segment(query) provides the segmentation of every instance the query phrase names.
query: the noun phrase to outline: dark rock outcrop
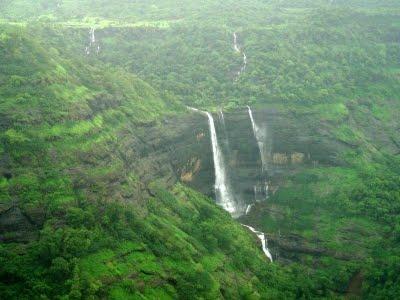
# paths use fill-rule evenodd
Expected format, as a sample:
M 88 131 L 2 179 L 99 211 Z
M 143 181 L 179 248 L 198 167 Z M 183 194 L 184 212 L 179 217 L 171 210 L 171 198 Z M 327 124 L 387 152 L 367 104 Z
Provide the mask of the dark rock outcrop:
M 7 242 L 7 241 L 22 242 L 26 242 L 35 237 L 36 235 L 37 224 L 35 222 L 27 213 L 22 211 L 18 206 L 14 205 L 3 205 L 0 209 L 0 241 Z

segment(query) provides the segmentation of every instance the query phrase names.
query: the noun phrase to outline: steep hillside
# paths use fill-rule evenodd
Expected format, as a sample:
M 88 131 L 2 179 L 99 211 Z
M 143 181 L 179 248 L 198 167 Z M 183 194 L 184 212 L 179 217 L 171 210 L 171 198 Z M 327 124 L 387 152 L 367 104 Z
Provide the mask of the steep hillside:
M 61 57 L 55 48 L 45 48 L 46 43 L 32 38 L 22 28 L 2 28 L 1 37 L 2 86 L 1 91 L 1 194 L 0 229 L 1 277 L 0 294 L 3 299 L 54 298 L 69 296 L 70 300 L 95 296 L 121 300 L 127 297 L 176 298 L 191 299 L 195 296 L 209 298 L 288 294 L 268 283 L 272 278 L 285 277 L 267 262 L 253 237 L 210 200 L 179 185 L 170 192 L 163 187 L 172 186 L 176 180 L 172 178 L 168 183 L 150 183 L 174 174 L 167 169 L 163 177 L 156 158 L 147 162 L 140 150 L 147 152 L 155 151 L 145 145 L 146 137 L 140 142 L 141 131 L 168 114 L 172 106 L 162 99 L 156 91 L 139 79 L 118 69 L 101 66 L 91 66 L 78 59 Z
M 112 150 L 118 143 L 116 138 L 129 129 L 129 124 L 142 124 L 157 120 L 160 115 L 169 113 L 167 106 L 156 91 L 139 79 L 116 68 L 101 66 L 88 66 L 85 61 L 72 58 L 62 58 L 56 49 L 34 40 L 21 28 L 2 30 L 1 49 L 2 79 L 1 96 L 1 139 L 2 171 L 5 175 L 3 196 L 11 201 L 16 198 L 28 202 L 67 202 L 75 197 L 74 186 L 81 180 L 77 177 L 94 176 L 129 176 L 129 172 L 122 172 L 124 164 Z M 50 179 L 48 190 L 44 189 L 42 179 Z M 47 200 L 41 197 L 42 192 L 46 194 Z M 74 176 L 75 183 L 71 181 Z

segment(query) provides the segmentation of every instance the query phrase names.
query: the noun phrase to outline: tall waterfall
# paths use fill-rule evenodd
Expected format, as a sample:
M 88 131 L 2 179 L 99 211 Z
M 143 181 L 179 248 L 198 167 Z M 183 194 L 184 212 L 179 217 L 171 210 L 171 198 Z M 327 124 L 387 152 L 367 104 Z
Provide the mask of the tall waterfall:
M 213 155 L 214 164 L 215 168 L 215 186 L 217 201 L 224 209 L 231 213 L 235 213 L 236 209 L 233 199 L 233 197 L 228 186 L 226 173 L 225 168 L 223 155 L 220 147 L 218 143 L 217 136 L 215 128 L 214 120 L 210 112 L 206 112 L 208 117 L 211 139 Z
M 265 145 L 264 140 L 264 135 L 260 129 L 256 124 L 253 115 L 252 111 L 250 107 L 251 106 L 247 106 L 250 119 L 252 124 L 253 132 L 257 142 L 260 154 L 260 157 L 262 165 L 262 171 L 265 171 L 267 166 L 266 165 L 267 162 Z
M 218 142 L 213 116 L 209 112 L 205 112 L 194 108 L 188 108 L 191 110 L 205 114 L 208 118 L 209 127 L 211 139 L 213 157 L 215 174 L 215 185 L 214 185 L 217 201 L 217 203 L 230 213 L 234 215 L 237 211 L 233 195 L 230 189 L 227 177 L 223 154 Z
M 212 148 L 214 165 L 215 173 L 215 184 L 214 186 L 217 199 L 217 203 L 234 216 L 240 216 L 243 212 L 240 211 L 236 204 L 235 200 L 231 191 L 227 177 L 223 154 L 218 142 L 213 116 L 208 112 L 202 111 L 191 107 L 187 108 L 191 110 L 206 115 L 208 119 Z M 249 229 L 254 233 L 255 233 L 260 240 L 262 244 L 262 249 L 265 255 L 269 258 L 271 262 L 273 261 L 272 256 L 267 246 L 267 240 L 264 233 L 260 232 L 256 230 L 252 227 L 248 225 L 242 224 L 244 226 Z M 245 214 L 248 214 L 255 203 L 246 206 Z M 221 109 L 220 114 L 221 122 L 224 118 L 223 113 Z

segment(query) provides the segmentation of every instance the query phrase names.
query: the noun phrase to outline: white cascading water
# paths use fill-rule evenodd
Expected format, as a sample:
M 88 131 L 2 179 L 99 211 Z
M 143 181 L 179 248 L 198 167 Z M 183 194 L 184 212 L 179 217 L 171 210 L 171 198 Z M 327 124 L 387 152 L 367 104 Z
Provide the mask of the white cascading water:
M 267 246 L 267 240 L 264 233 L 261 232 L 256 230 L 252 227 L 248 225 L 242 224 L 244 226 L 249 229 L 254 233 L 258 236 L 257 237 L 261 240 L 262 245 L 262 249 L 265 255 L 269 258 L 272 263 L 273 261 L 273 259 L 271 254 Z
M 254 205 L 254 203 L 252 204 L 247 205 L 247 207 L 245 212 L 246 216 L 250 211 L 251 209 Z
M 210 131 L 213 154 L 214 163 L 215 167 L 215 188 L 217 196 L 217 200 L 222 207 L 231 214 L 235 213 L 236 209 L 233 199 L 232 195 L 229 190 L 227 183 L 227 178 L 225 170 L 224 161 L 222 153 L 218 143 L 215 127 L 214 120 L 210 112 L 206 112 L 209 122 Z
M 223 154 L 219 145 L 218 141 L 215 127 L 214 120 L 211 113 L 202 111 L 194 108 L 189 107 L 191 110 L 205 114 L 208 118 L 209 127 L 211 139 L 212 148 L 214 165 L 215 175 L 215 186 L 214 184 L 217 199 L 217 203 L 221 206 L 227 211 L 233 215 L 238 211 L 235 204 L 234 199 L 230 190 L 225 169 Z
M 240 69 L 237 73 L 237 75 L 235 79 L 237 81 L 242 73 L 244 72 L 247 66 L 247 58 L 246 54 L 242 51 L 241 50 L 238 43 L 238 40 L 236 32 L 234 32 L 233 35 L 233 39 L 234 45 L 233 43 L 234 50 L 238 53 L 242 53 L 243 59 L 243 63 Z
M 95 29 L 96 28 L 92 27 L 89 32 L 89 44 L 85 47 L 85 51 L 86 55 L 90 55 L 92 49 L 94 48 L 97 55 L 98 54 L 100 53 L 100 46 L 96 40 L 95 33 Z
M 222 124 L 225 130 L 225 122 L 224 115 L 222 109 L 219 111 L 219 117 Z
M 239 53 L 240 51 L 237 41 L 237 36 L 236 32 L 233 33 L 234 43 L 234 50 Z
M 208 117 L 214 163 L 215 173 L 215 190 L 217 199 L 217 203 L 232 215 L 238 215 L 237 208 L 227 182 L 227 178 L 225 170 L 223 155 L 218 143 L 214 121 L 213 117 L 209 112 L 205 112 L 194 108 L 188 107 L 191 110 L 205 114 Z M 260 240 L 262 244 L 262 250 L 271 262 L 273 262 L 272 256 L 267 246 L 267 240 L 264 233 L 258 231 L 249 225 L 241 224 L 252 231 Z M 249 113 L 253 127 L 253 131 L 259 147 L 263 170 L 264 170 L 265 161 L 263 153 L 264 153 L 264 144 L 261 137 L 258 137 L 256 125 L 250 107 L 248 106 Z M 238 71 L 236 81 L 240 77 L 241 73 L 245 71 L 247 64 L 247 56 L 243 51 L 243 64 L 240 70 Z M 235 31 L 233 35 L 234 39 L 234 50 L 239 53 L 241 52 L 237 42 L 237 35 Z M 255 203 L 247 205 L 245 212 L 246 216 L 254 205 Z M 225 122 L 222 110 L 220 110 L 220 118 L 225 130 Z M 265 190 L 267 196 L 268 194 L 268 185 L 266 183 Z M 255 196 L 257 199 L 257 188 L 255 185 Z
M 257 142 L 260 154 L 261 161 L 262 165 L 262 171 L 266 170 L 266 163 L 265 150 L 264 137 L 262 133 L 255 122 L 251 108 L 247 105 L 249 116 L 251 121 L 253 132 Z M 241 224 L 248 228 L 257 235 L 257 237 L 261 240 L 262 246 L 263 251 L 268 258 L 269 258 L 271 262 L 273 261 L 272 256 L 267 246 L 267 241 L 264 233 L 257 231 L 252 227 L 247 225 Z M 255 185 L 254 188 L 255 201 L 258 201 L 257 197 L 259 190 L 261 193 L 261 188 Z M 268 182 L 265 182 L 264 186 L 265 196 L 267 199 L 268 195 Z M 248 205 L 246 210 L 246 214 L 251 210 L 252 205 Z
M 253 132 L 257 142 L 260 154 L 260 156 L 262 167 L 262 171 L 265 171 L 266 169 L 266 162 L 267 160 L 265 156 L 265 151 L 264 136 L 263 136 L 261 131 L 256 124 L 250 106 L 247 106 L 252 126 Z
M 243 73 L 245 70 L 247 66 L 247 57 L 245 53 L 243 51 L 243 63 L 240 73 Z
M 95 38 L 95 28 L 91 28 L 90 33 L 90 41 L 91 45 L 95 43 L 96 39 Z

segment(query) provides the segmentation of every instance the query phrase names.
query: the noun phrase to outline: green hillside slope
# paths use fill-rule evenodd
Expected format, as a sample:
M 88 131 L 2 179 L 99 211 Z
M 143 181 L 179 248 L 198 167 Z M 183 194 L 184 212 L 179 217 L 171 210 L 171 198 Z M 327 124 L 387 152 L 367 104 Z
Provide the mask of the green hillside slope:
M 0 299 L 382 299 L 399 298 L 400 214 L 400 83 L 400 6 L 398 1 L 285 0 L 207 1 L 172 0 L 154 1 L 44 1 L 17 0 L 0 2 Z M 249 214 L 239 220 L 265 232 L 276 260 L 272 263 L 263 255 L 257 238 L 208 198 L 179 183 L 181 173 L 174 171 L 168 153 L 192 159 L 189 150 L 204 151 L 195 143 L 177 150 L 171 143 L 180 140 L 179 124 L 186 116 L 186 104 L 214 112 L 222 109 L 233 114 L 249 105 L 256 110 L 270 110 L 268 117 L 284 113 L 286 118 L 274 139 L 294 134 L 293 128 L 309 130 L 315 143 L 334 145 L 326 155 L 336 164 L 312 163 L 282 173 L 279 184 L 267 201 L 257 203 Z M 199 141 L 208 134 L 192 127 L 205 125 L 193 120 L 184 133 Z M 234 52 L 233 32 L 237 33 L 240 52 Z M 247 59 L 246 69 L 236 76 L 243 64 L 243 51 Z M 94 28 L 96 44 L 89 42 Z M 282 149 L 282 156 L 288 156 L 289 149 Z
M 23 28 L 2 28 L 1 35 L 1 140 L 1 245 L 0 295 L 3 299 L 58 298 L 76 299 L 96 297 L 112 299 L 137 299 L 143 297 L 162 299 L 229 298 L 288 295 L 293 292 L 276 286 L 272 279 L 282 277 L 281 284 L 286 285 L 285 275 L 266 260 L 253 237 L 210 200 L 179 185 L 170 192 L 158 184 L 150 185 L 150 195 L 137 194 L 143 184 L 135 172 L 126 165 L 123 154 L 127 149 L 123 141 L 139 127 L 170 113 L 175 104 L 163 100 L 157 92 L 138 78 L 119 69 L 102 66 L 90 66 L 77 58 L 63 58 L 55 48 L 47 48 L 47 43 L 32 39 Z

